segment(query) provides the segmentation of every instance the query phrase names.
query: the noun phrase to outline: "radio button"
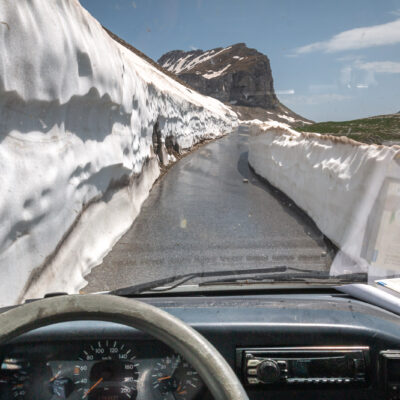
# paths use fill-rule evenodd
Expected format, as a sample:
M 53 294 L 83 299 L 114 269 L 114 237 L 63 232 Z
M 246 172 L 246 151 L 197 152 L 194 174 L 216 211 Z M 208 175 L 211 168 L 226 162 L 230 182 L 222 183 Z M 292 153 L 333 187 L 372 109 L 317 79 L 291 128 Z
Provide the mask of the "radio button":
M 249 368 L 247 371 L 248 375 L 253 375 L 253 376 L 257 375 L 257 369 L 253 368 Z
M 252 377 L 248 377 L 248 379 L 247 379 L 249 384 L 258 384 L 260 381 L 256 378 Z
M 287 362 L 285 361 L 277 361 L 277 363 L 282 370 L 286 370 L 287 368 Z
M 259 365 L 261 361 L 257 359 L 251 359 L 247 361 L 247 366 L 250 367 L 255 367 Z

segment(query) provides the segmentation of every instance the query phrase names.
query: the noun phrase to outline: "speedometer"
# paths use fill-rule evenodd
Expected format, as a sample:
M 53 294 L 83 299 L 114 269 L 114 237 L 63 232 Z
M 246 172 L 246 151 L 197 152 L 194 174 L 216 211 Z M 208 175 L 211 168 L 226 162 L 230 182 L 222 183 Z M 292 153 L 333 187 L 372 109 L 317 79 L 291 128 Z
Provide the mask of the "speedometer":
M 79 359 L 85 363 L 76 363 L 73 373 L 74 378 L 73 382 L 77 390 L 80 394 L 80 399 L 84 400 L 88 399 L 93 400 L 116 400 L 135 399 L 137 395 L 137 382 L 139 374 L 137 369 L 138 365 L 136 361 L 136 357 L 132 348 L 124 344 L 114 340 L 105 340 L 96 342 L 85 347 Z

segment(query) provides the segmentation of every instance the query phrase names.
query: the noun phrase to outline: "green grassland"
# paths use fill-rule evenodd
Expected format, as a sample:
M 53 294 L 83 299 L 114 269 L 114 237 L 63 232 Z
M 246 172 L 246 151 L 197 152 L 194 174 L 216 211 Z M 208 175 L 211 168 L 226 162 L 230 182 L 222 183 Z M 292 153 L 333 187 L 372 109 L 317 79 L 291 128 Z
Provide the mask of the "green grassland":
M 344 136 L 364 143 L 373 144 L 392 144 L 393 141 L 396 144 L 400 144 L 400 113 L 397 113 L 366 118 L 348 121 L 338 122 L 331 121 L 311 124 L 312 125 L 297 126 L 296 129 L 305 132 L 313 132 L 323 134 L 328 134 L 338 136 Z

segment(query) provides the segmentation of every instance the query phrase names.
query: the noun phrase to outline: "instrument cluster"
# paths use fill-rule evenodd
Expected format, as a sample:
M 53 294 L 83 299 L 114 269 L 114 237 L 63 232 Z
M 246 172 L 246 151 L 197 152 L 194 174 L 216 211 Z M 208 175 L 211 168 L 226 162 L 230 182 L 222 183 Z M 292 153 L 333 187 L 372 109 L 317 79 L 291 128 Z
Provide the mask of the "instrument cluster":
M 52 400 L 136 400 L 144 399 L 165 400 L 192 400 L 202 397 L 205 391 L 205 387 L 198 373 L 179 355 L 160 343 L 148 342 L 133 342 L 109 339 L 86 342 L 18 345 L 1 355 L 0 378 L 0 399 L 26 400 L 31 399 Z

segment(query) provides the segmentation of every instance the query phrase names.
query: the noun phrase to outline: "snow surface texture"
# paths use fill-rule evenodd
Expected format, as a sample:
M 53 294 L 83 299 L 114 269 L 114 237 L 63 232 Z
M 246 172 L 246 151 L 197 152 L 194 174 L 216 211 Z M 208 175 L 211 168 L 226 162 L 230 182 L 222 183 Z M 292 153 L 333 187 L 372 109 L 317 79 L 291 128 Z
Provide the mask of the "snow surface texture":
M 361 271 L 369 271 L 369 260 L 363 258 L 363 247 L 368 220 L 376 200 L 381 193 L 382 186 L 387 177 L 400 177 L 400 148 L 372 145 L 366 145 L 344 138 L 338 138 L 316 134 L 305 134 L 297 132 L 281 123 L 262 123 L 258 121 L 249 121 L 254 126 L 258 126 L 250 141 L 249 154 L 249 162 L 256 172 L 286 194 L 313 219 L 321 231 L 342 250 L 331 265 L 331 275 L 354 272 L 355 265 Z M 380 221 L 374 221 L 375 226 Z
M 229 50 L 233 46 L 230 46 L 217 51 L 215 49 L 207 51 L 199 56 L 192 59 L 192 53 L 190 53 L 185 57 L 180 60 L 178 64 L 174 65 L 170 65 L 172 60 L 168 61 L 162 65 L 162 67 L 173 73 L 178 74 L 183 73 L 189 71 L 193 68 L 198 64 L 209 60 L 225 51 Z
M 0 305 L 18 302 L 25 297 L 38 296 L 50 291 L 78 292 L 85 284 L 84 275 L 100 262 L 112 246 L 131 225 L 160 171 L 151 148 L 153 128 L 158 121 L 162 141 L 170 135 L 181 149 L 188 149 L 200 140 L 224 134 L 238 124 L 236 115 L 217 100 L 195 93 L 165 75 L 142 59 L 111 39 L 98 22 L 75 0 L 35 0 L 19 2 L 5 0 L 0 2 L 0 157 L 0 181 L 1 185 L 0 208 L 0 274 L 1 288 Z

